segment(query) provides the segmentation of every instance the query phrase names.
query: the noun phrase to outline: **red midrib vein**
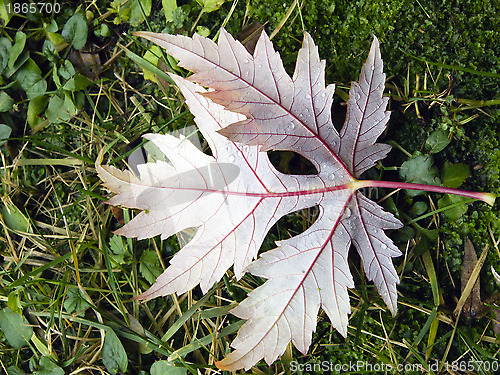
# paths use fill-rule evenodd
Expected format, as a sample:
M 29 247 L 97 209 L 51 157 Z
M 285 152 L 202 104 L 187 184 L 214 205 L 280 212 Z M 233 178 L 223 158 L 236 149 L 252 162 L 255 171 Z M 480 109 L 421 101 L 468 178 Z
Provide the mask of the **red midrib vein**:
M 214 189 L 192 188 L 179 187 L 177 188 L 172 187 L 152 186 L 147 186 L 151 188 L 164 189 L 178 190 L 189 191 L 198 191 L 201 193 L 211 193 L 224 195 L 239 196 L 254 197 L 263 199 L 268 198 L 279 198 L 292 197 L 304 195 L 325 194 L 333 191 L 342 190 L 354 189 L 350 183 L 341 185 L 307 190 L 303 190 L 288 192 L 280 192 L 276 193 L 268 192 L 257 193 L 247 192 L 243 192 L 227 191 Z

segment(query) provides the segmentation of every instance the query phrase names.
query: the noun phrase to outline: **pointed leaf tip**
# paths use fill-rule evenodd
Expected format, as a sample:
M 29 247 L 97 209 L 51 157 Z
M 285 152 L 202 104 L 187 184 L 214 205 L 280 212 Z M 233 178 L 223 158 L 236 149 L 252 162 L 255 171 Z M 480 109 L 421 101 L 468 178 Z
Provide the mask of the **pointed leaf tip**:
M 144 38 L 161 46 L 164 47 L 162 43 L 163 39 L 162 40 L 162 35 L 165 36 L 169 36 L 168 34 L 164 34 L 151 32 L 145 31 L 137 31 L 133 33 L 134 36 Z

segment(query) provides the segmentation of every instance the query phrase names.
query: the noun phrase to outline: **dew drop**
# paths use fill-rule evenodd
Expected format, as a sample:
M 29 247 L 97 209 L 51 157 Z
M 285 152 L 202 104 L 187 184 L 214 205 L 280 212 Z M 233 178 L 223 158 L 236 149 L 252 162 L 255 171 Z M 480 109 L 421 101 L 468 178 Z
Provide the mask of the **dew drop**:
M 326 93 L 322 93 L 321 96 L 322 98 L 326 97 Z
M 326 163 L 322 165 L 322 169 L 327 169 L 328 167 L 328 163 L 327 165 Z
M 235 160 L 235 156 L 234 155 L 230 155 L 228 159 L 230 163 L 233 163 Z
M 360 96 L 359 92 L 358 94 L 357 92 L 355 96 L 356 100 L 359 100 L 361 96 Z
M 305 98 L 307 99 L 311 99 L 311 95 L 309 94 L 307 94 Z
M 227 151 L 231 151 L 232 149 L 231 145 L 227 145 L 226 148 Z
M 292 130 L 295 128 L 294 122 L 293 124 L 291 121 L 287 127 L 287 129 L 291 131 Z
M 335 177 L 335 173 L 334 175 L 333 173 L 329 175 L 328 178 L 330 181 L 334 181 L 336 176 Z
M 370 65 L 370 68 L 373 72 L 375 69 L 375 65 L 373 64 L 374 65 Z
M 346 208 L 344 214 L 344 216 L 346 219 L 350 217 L 351 215 L 351 210 L 348 208 Z
M 384 243 L 382 243 L 381 246 L 382 249 L 387 249 L 387 245 Z
M 245 64 L 248 64 L 249 62 L 248 58 L 247 60 L 246 58 L 244 61 Z

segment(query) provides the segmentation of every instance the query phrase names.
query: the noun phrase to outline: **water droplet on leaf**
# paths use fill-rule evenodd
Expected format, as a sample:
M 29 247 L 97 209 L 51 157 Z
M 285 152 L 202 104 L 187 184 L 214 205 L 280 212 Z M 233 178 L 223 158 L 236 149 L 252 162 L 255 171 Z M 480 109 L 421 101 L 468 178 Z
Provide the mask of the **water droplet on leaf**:
M 344 218 L 346 219 L 350 217 L 351 215 L 351 210 L 348 208 L 346 208 L 344 214 Z

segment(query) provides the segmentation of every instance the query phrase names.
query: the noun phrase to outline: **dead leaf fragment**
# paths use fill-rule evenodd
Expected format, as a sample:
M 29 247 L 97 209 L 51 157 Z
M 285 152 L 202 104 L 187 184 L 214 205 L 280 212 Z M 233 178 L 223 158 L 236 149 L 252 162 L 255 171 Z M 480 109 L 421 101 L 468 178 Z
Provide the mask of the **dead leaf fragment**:
M 72 50 L 69 55 L 69 59 L 74 66 L 77 71 L 88 78 L 94 80 L 98 78 L 102 70 L 101 60 L 99 54 L 95 51 L 97 50 L 96 46 L 92 45 L 92 47 L 86 46 L 80 50 Z
M 474 269 L 478 261 L 477 255 L 471 240 L 467 238 L 464 249 L 464 255 L 461 273 L 461 294 L 463 294 L 467 284 L 472 275 Z M 480 276 L 478 275 L 475 283 L 463 306 L 462 315 L 468 318 L 475 318 L 482 305 L 480 294 Z

